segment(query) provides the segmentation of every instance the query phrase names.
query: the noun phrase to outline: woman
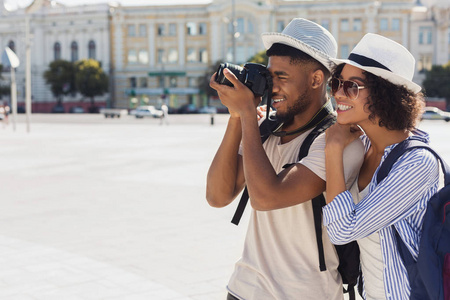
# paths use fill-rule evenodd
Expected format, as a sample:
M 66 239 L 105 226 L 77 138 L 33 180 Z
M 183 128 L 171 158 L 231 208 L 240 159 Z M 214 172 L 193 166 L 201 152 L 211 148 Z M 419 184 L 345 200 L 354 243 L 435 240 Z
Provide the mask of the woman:
M 324 222 L 331 240 L 334 244 L 342 244 L 357 240 L 361 251 L 361 268 L 363 276 L 364 293 L 365 299 L 409 299 L 410 289 L 407 273 L 397 249 L 394 230 L 396 230 L 416 260 L 417 259 L 421 229 L 428 199 L 437 191 L 439 178 L 439 164 L 431 153 L 423 149 L 415 149 L 406 153 L 396 161 L 388 176 L 377 185 L 376 178 L 378 168 L 392 149 L 400 142 L 406 139 L 418 139 L 428 143 L 428 134 L 414 127 L 423 108 L 423 96 L 418 85 L 412 82 L 415 64 L 415 60 L 408 50 L 398 43 L 376 34 L 367 34 L 355 47 L 347 60 L 334 60 L 338 65 L 334 70 L 330 84 L 331 90 L 337 104 L 337 123 L 326 131 L 326 161 L 327 205 L 323 208 Z M 343 173 L 342 153 L 346 145 L 360 136 L 365 146 L 365 156 L 358 178 L 350 190 L 346 190 Z

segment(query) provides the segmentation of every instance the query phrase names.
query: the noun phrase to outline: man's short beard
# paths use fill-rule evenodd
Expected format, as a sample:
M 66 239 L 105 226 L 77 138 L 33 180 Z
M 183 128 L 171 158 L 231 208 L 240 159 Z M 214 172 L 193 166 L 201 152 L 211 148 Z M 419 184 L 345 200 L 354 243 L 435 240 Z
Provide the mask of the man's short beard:
M 306 111 L 310 105 L 312 101 L 307 90 L 304 93 L 297 98 L 293 105 L 287 107 L 287 111 L 283 112 L 281 112 L 277 111 L 276 116 L 278 121 L 284 123 L 284 126 L 288 126 L 292 124 L 294 120 L 295 116 L 296 116 Z

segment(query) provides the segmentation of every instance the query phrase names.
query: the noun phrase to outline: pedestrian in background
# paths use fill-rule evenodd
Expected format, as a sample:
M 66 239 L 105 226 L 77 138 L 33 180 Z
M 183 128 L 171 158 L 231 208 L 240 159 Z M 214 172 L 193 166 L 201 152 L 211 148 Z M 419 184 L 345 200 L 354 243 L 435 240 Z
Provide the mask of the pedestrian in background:
M 164 102 L 161 106 L 162 115 L 161 116 L 160 121 L 160 125 L 163 125 L 163 123 L 167 123 L 165 124 L 169 125 L 168 114 L 168 107 Z

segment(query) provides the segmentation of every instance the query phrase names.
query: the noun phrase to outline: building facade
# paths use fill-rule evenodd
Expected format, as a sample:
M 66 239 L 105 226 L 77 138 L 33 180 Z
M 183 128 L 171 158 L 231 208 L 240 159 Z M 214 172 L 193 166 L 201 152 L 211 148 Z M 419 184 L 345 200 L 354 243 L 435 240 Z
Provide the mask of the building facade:
M 33 108 L 37 109 L 42 103 L 54 103 L 53 97 L 41 76 L 50 62 L 58 57 L 73 61 L 84 58 L 94 58 L 101 61 L 103 69 L 110 77 L 110 93 L 99 100 L 99 105 L 121 108 L 131 108 L 142 104 L 160 105 L 163 100 L 170 106 L 176 108 L 186 104 L 198 106 L 220 104 L 207 98 L 200 86 L 218 62 L 230 62 L 241 64 L 264 49 L 260 36 L 262 32 L 273 31 L 280 32 L 295 17 L 309 18 L 327 28 L 335 37 L 338 43 L 338 57 L 345 58 L 365 33 L 371 32 L 381 34 L 402 44 L 412 52 L 417 62 L 417 70 L 413 80 L 420 84 L 424 78 L 424 71 L 434 64 L 446 64 L 450 59 L 450 1 L 416 0 L 360 0 L 318 1 L 246 0 L 240 1 L 214 0 L 207 4 L 181 5 L 125 6 L 111 4 L 70 7 L 55 5 L 55 1 L 44 1 L 45 5 L 30 17 L 33 38 L 32 63 Z M 12 40 L 18 56 L 24 58 L 24 25 L 16 26 L 11 24 L 24 24 L 25 10 L 8 12 L 3 9 L 0 24 L 0 44 L 7 47 Z M 23 63 L 18 69 L 19 104 L 24 95 L 22 90 L 25 67 Z M 64 103 L 80 103 L 80 95 L 65 98 Z

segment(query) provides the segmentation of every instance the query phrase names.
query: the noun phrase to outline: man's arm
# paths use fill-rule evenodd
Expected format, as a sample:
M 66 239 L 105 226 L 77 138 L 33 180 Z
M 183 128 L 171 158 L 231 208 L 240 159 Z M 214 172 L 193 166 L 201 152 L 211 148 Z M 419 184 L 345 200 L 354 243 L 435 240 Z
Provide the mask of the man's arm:
M 254 209 L 259 210 L 272 210 L 292 206 L 307 201 L 325 191 L 325 183 L 322 179 L 309 169 L 301 164 L 297 164 L 277 174 L 269 160 L 261 143 L 254 95 L 246 86 L 239 82 L 235 76 L 226 70 L 224 70 L 224 75 L 235 85 L 232 87 L 218 84 L 212 80 L 210 86 L 217 90 L 222 103 L 239 116 L 242 128 L 242 149 L 243 171 L 249 194 L 251 203 Z

